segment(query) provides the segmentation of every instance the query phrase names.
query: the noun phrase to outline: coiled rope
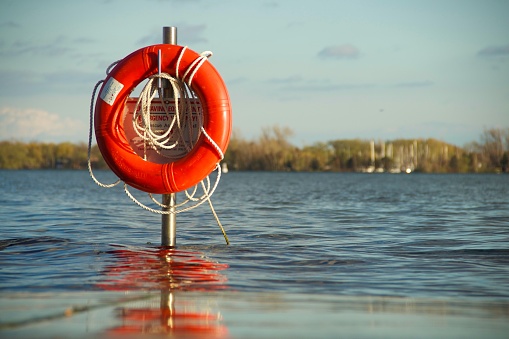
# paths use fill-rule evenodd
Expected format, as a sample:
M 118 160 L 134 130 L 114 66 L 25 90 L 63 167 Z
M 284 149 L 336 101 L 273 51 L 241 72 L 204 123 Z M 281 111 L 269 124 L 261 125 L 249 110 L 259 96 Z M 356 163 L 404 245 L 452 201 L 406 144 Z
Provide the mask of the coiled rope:
M 145 205 L 135 198 L 128 189 L 128 185 L 124 182 L 124 190 L 127 196 L 136 204 L 146 210 L 158 214 L 176 214 L 192 210 L 207 201 L 228 245 L 229 240 L 212 204 L 211 198 L 217 187 L 221 177 L 221 171 L 220 162 L 224 157 L 222 150 L 206 132 L 203 126 L 203 115 L 198 115 L 199 133 L 194 141 L 191 129 L 186 137 L 182 120 L 191 110 L 191 104 L 197 99 L 191 88 L 193 78 L 200 67 L 213 53 L 209 51 L 203 52 L 187 69 L 180 79 L 178 73 L 180 62 L 187 48 L 185 45 L 178 58 L 175 77 L 161 72 L 150 77 L 141 92 L 135 107 L 132 122 L 135 133 L 143 140 L 144 148 L 143 152 L 145 161 L 147 156 L 147 147 L 161 155 L 170 159 L 173 158 L 162 153 L 160 149 L 168 150 L 180 145 L 184 147 L 187 153 L 191 150 L 201 133 L 215 149 L 220 158 L 216 165 L 217 174 L 215 184 L 211 185 L 209 175 L 190 191 L 184 190 L 187 199 L 172 207 L 160 203 L 149 193 L 150 200 L 166 210 L 158 210 Z M 90 104 L 88 152 L 88 168 L 90 176 L 97 185 L 104 188 L 111 188 L 120 183 L 122 179 L 110 184 L 101 183 L 94 175 L 91 163 L 91 152 L 93 133 L 94 104 L 97 89 L 105 81 L 100 79 L 94 87 Z M 164 132 L 153 131 L 150 123 L 151 103 L 157 94 L 160 98 L 166 115 L 171 122 Z M 175 102 L 175 112 L 172 117 L 168 106 L 165 102 L 160 84 L 161 79 L 166 79 L 171 85 Z M 120 60 L 111 64 L 106 71 L 107 76 L 111 70 Z M 203 192 L 202 196 L 196 197 L 199 184 Z

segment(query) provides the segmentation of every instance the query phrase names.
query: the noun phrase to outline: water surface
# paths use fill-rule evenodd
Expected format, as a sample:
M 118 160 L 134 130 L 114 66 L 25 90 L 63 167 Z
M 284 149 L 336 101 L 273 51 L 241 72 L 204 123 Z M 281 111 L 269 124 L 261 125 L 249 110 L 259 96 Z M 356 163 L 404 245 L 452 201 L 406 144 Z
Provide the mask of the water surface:
M 177 216 L 178 254 L 173 261 L 188 263 L 190 257 L 206 264 L 219 264 L 218 279 L 202 282 L 210 287 L 246 292 L 306 293 L 319 295 L 372 296 L 498 300 L 509 300 L 509 175 L 409 174 L 281 173 L 259 172 L 231 172 L 224 175 L 212 200 L 232 244 L 227 247 L 207 204 Z M 112 280 L 111 272 L 122 266 L 136 276 L 151 272 L 160 278 L 150 281 L 139 280 L 136 285 L 122 287 L 151 290 L 167 282 L 168 260 L 155 266 L 147 264 L 150 256 L 158 257 L 161 217 L 137 207 L 124 193 L 122 187 L 107 189 L 96 186 L 85 171 L 0 171 L 0 287 L 1 291 L 36 292 L 95 291 L 117 284 L 125 275 Z M 100 171 L 96 174 L 104 181 L 114 181 L 111 172 Z M 141 254 L 131 261 L 121 251 Z M 135 194 L 146 202 L 143 194 Z

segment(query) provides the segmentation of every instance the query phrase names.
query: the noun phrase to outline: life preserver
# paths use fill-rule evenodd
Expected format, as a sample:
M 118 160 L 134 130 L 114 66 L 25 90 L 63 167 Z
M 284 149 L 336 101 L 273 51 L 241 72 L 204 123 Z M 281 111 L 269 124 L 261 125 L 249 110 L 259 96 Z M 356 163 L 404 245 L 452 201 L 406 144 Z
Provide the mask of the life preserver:
M 98 146 L 107 164 L 116 175 L 127 184 L 145 192 L 164 194 L 178 192 L 189 188 L 199 183 L 213 171 L 220 160 L 220 154 L 213 144 L 202 134 L 191 151 L 182 158 L 172 162 L 161 164 L 146 161 L 134 152 L 124 132 L 123 119 L 126 102 L 130 93 L 140 82 L 158 72 L 158 54 L 161 50 L 161 71 L 175 77 L 177 64 L 179 65 L 178 75 L 182 75 L 200 55 L 188 48 L 181 54 L 184 47 L 176 45 L 160 44 L 142 48 L 128 55 L 113 68 L 105 79 L 95 106 L 95 132 Z M 191 86 L 201 102 L 203 113 L 203 127 L 207 134 L 225 154 L 231 133 L 231 106 L 226 86 L 220 75 L 210 62 L 205 61 L 194 75 Z

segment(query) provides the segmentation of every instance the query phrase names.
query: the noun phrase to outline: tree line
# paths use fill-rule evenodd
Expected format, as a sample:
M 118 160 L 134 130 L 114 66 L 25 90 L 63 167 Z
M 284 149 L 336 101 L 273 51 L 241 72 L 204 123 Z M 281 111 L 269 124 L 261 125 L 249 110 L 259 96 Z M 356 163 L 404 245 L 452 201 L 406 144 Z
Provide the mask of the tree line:
M 347 172 L 395 172 L 460 173 L 509 172 L 509 129 L 484 129 L 479 142 L 472 142 L 462 147 L 455 146 L 436 139 L 401 139 L 386 141 L 351 139 L 341 139 L 324 142 L 318 142 L 308 146 L 296 147 L 289 141 L 292 135 L 292 130 L 286 127 L 272 126 L 263 129 L 257 140 L 246 140 L 238 132 L 234 132 L 224 159 L 230 170 L 247 171 L 324 171 Z M 0 141 L 0 169 L 87 169 L 88 147 L 83 143 L 50 143 L 10 141 Z M 93 168 L 98 169 L 108 168 L 95 144 L 91 150 L 91 160 Z
M 88 146 L 84 143 L 77 144 L 68 142 L 58 143 L 48 143 L 32 142 L 26 143 L 18 141 L 0 141 L 0 169 L 86 169 L 88 160 Z M 91 160 L 94 168 L 103 169 L 108 168 L 96 144 L 91 150 Z
M 271 126 L 263 129 L 261 134 L 257 140 L 246 140 L 238 132 L 234 132 L 224 160 L 230 169 L 249 171 L 324 171 L 347 172 L 412 172 L 435 173 L 468 173 L 509 172 L 509 129 L 487 129 L 483 131 L 479 142 L 471 142 L 463 148 L 434 139 L 400 139 L 388 141 L 381 141 L 354 139 L 341 139 L 324 142 L 318 142 L 308 146 L 296 147 L 289 142 L 292 132 L 288 127 Z

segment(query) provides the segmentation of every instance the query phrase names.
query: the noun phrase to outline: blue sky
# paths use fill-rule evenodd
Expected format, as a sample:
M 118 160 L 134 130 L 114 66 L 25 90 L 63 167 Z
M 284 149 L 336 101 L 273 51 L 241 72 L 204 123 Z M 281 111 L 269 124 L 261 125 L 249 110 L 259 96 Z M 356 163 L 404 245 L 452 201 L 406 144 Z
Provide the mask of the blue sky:
M 33 1 L 23 0 L 0 0 L 0 140 L 13 139 L 25 141 L 87 141 L 90 98 L 95 83 L 102 79 L 109 64 L 144 46 L 162 42 L 162 26 L 177 26 L 179 43 L 199 52 L 209 50 L 214 52 L 211 61 L 224 78 L 231 96 L 234 128 L 245 138 L 256 138 L 264 127 L 277 125 L 294 130 L 292 141 L 298 146 L 337 139 L 352 138 L 391 140 L 397 138 L 437 138 L 460 146 L 479 139 L 484 128 L 509 128 L 509 0 L 471 0 L 400 1 L 278 0 L 258 1 L 224 0 L 209 1 L 203 0 L 94 0 L 82 1 L 60 0 Z

